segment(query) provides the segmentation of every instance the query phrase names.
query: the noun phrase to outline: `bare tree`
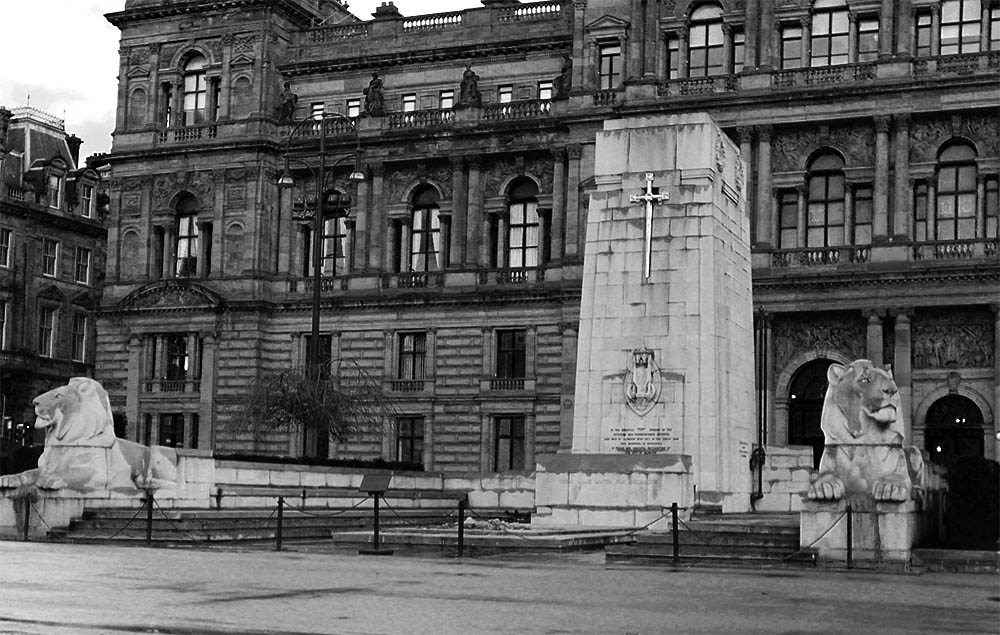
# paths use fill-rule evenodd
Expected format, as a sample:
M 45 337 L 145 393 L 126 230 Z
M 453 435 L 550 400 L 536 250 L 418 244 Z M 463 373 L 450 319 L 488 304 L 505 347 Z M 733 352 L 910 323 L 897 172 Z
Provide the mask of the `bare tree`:
M 381 436 L 390 432 L 397 412 L 395 405 L 385 397 L 378 382 L 353 361 L 333 360 L 328 368 L 337 368 L 337 373 L 317 372 L 316 367 L 300 367 L 258 377 L 251 384 L 243 407 L 235 421 L 237 430 L 249 430 L 258 436 L 270 431 L 299 430 L 329 435 L 331 439 L 340 442 L 355 439 L 361 434 L 370 433 Z

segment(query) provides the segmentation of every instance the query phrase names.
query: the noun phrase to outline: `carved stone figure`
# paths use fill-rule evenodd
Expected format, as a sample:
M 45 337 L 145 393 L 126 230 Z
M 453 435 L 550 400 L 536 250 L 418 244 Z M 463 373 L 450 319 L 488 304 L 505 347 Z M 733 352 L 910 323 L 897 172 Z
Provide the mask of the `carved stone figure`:
M 655 362 L 653 351 L 646 349 L 632 351 L 632 366 L 627 370 L 624 380 L 625 400 L 628 406 L 639 416 L 645 416 L 658 402 L 661 387 L 660 383 L 659 370 Z
M 295 110 L 298 99 L 297 95 L 291 91 L 289 82 L 285 82 L 282 92 L 279 95 L 279 102 L 277 108 L 276 114 L 279 124 L 292 123 L 294 120 Z
M 471 69 L 471 65 L 467 67 L 463 74 L 463 78 L 460 85 L 459 106 L 470 107 L 481 107 L 482 103 L 482 97 L 478 86 L 479 76 Z
M 35 398 L 36 428 L 45 429 L 45 446 L 36 469 L 6 478 L 17 481 L 16 485 L 33 485 L 40 489 L 68 489 L 85 492 L 106 490 L 133 493 L 139 488 L 154 489 L 175 484 L 177 479 L 176 452 L 171 448 L 159 446 L 148 447 L 115 438 L 111 408 L 107 393 L 97 381 L 84 377 L 74 377 L 65 385 L 49 391 Z
M 570 90 L 572 86 L 572 80 L 573 60 L 571 55 L 565 54 L 560 74 L 553 79 L 553 100 L 563 100 L 568 99 Z
M 876 367 L 869 360 L 857 360 L 848 365 L 832 364 L 828 371 L 828 386 L 821 415 L 821 427 L 825 437 L 825 449 L 821 459 L 819 473 L 807 489 L 807 497 L 816 500 L 854 499 L 903 502 L 909 500 L 922 485 L 923 461 L 919 450 L 913 447 L 904 447 L 902 411 L 898 389 L 890 372 Z
M 379 76 L 377 72 L 373 72 L 371 81 L 368 86 L 362 91 L 365 96 L 364 111 L 367 115 L 377 116 L 381 116 L 385 115 L 385 103 L 383 91 L 383 81 Z

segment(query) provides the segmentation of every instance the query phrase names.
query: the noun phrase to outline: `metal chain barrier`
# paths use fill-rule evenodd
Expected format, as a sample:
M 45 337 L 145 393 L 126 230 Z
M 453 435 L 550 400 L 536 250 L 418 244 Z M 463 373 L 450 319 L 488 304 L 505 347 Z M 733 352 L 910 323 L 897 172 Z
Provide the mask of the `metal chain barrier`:
M 104 540 L 110 540 L 115 538 L 126 530 L 145 510 L 145 506 L 141 506 L 136 509 L 136 512 L 131 519 L 128 520 L 125 525 L 120 528 Z
M 424 522 L 408 520 L 402 516 L 393 508 L 389 504 L 385 498 L 383 498 L 382 502 L 388 510 L 406 526 L 421 527 L 427 527 L 427 523 Z M 438 523 L 436 526 L 450 527 L 456 524 L 455 522 L 450 522 L 446 523 Z M 451 511 L 443 518 L 448 519 L 455 515 L 458 512 Z
M 358 508 L 372 497 L 369 495 L 351 507 L 336 512 L 321 514 L 322 513 L 310 512 L 303 508 L 295 508 L 288 506 L 288 510 L 303 514 L 311 517 L 322 518 L 333 518 L 345 514 Z
M 791 559 L 800 555 L 811 549 L 821 540 L 834 529 L 841 520 L 847 516 L 847 511 L 845 511 L 819 536 L 810 544 L 787 556 L 782 558 L 782 561 Z

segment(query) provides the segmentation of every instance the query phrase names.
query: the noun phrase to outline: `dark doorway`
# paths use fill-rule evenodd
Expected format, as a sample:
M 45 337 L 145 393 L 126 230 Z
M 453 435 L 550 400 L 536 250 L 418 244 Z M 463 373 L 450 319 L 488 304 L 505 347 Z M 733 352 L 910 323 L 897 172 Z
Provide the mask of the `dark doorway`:
M 972 400 L 959 395 L 949 395 L 934 402 L 928 411 L 925 423 L 925 446 L 933 462 L 946 465 L 951 457 L 966 456 L 983 457 L 984 451 L 983 414 Z
M 791 383 L 788 398 L 789 407 L 788 444 L 811 446 L 813 450 L 814 467 L 818 469 L 824 446 L 824 437 L 820 425 L 823 402 L 827 386 L 827 371 L 833 361 L 826 359 L 818 359 L 804 365 L 796 373 Z

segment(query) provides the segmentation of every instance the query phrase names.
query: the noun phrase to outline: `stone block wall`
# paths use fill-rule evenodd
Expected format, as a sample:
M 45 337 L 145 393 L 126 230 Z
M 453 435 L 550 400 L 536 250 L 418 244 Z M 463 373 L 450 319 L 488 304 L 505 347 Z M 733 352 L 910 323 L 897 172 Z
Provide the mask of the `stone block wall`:
M 814 472 L 812 448 L 807 446 L 765 446 L 766 458 L 763 470 L 762 489 L 763 498 L 757 501 L 755 507 L 756 511 L 781 512 L 796 512 L 802 509 L 802 495 L 806 492 L 811 474 Z

